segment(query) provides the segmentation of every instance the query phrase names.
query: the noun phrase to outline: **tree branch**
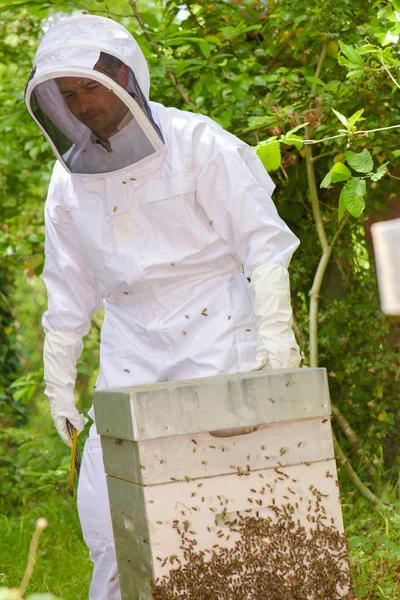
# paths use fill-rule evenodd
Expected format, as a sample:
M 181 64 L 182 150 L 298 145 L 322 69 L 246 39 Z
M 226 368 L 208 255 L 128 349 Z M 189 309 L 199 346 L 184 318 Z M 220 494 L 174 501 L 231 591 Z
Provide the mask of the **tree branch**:
M 321 73 L 323 65 L 327 52 L 328 45 L 328 41 L 329 40 L 325 39 L 322 47 L 321 52 L 316 70 L 314 74 L 315 78 L 320 78 Z M 318 84 L 314 81 L 311 91 L 312 94 L 314 94 L 316 90 L 316 85 Z
M 367 130 L 362 130 L 356 131 L 352 133 L 351 137 L 358 135 L 361 135 L 367 137 L 369 133 L 379 132 L 389 130 L 396 129 L 400 128 L 400 124 L 386 127 Z M 303 144 L 308 145 L 312 145 L 321 143 L 327 141 L 344 137 L 350 137 L 348 133 L 342 133 L 334 136 L 324 138 L 317 140 L 308 139 L 302 140 Z
M 319 241 L 321 245 L 322 253 L 309 294 L 310 298 L 309 321 L 310 355 L 310 367 L 318 367 L 318 320 L 319 296 L 322 283 L 333 249 L 339 237 L 349 218 L 349 212 L 345 215 L 330 244 L 328 243 L 320 209 L 320 203 L 314 168 L 314 159 L 311 145 L 307 144 L 305 148 L 306 169 L 312 209 Z M 356 473 L 345 455 L 332 431 L 335 453 L 337 458 L 344 468 L 357 489 L 368 500 L 374 504 L 382 506 L 378 498 L 365 486 Z M 358 451 L 361 447 L 356 435 L 338 408 L 332 406 L 332 411 L 342 429 Z M 321 72 L 327 49 L 327 40 L 323 45 L 315 74 L 315 77 L 319 77 Z M 311 137 L 311 129 L 308 125 L 305 130 L 307 137 Z M 312 93 L 316 92 L 316 82 L 312 88 Z
M 357 455 L 361 458 L 363 464 L 370 476 L 374 479 L 376 474 L 373 466 L 367 459 L 364 453 L 364 451 L 360 442 L 357 435 L 347 420 L 338 408 L 334 405 L 332 405 L 332 415 L 336 418 L 339 425 L 342 431 L 355 450 Z
M 349 461 L 345 455 L 339 444 L 333 431 L 332 430 L 333 441 L 336 458 L 340 465 L 344 468 L 352 482 L 361 495 L 373 504 L 382 508 L 386 508 L 383 504 L 362 482 L 352 467 Z
M 387 73 L 392 81 L 396 86 L 399 90 L 400 89 L 400 85 L 399 84 L 393 76 L 388 68 L 384 62 L 382 58 L 380 58 L 380 61 L 384 69 Z
M 294 315 L 292 317 L 293 321 L 292 326 L 296 337 L 298 342 L 300 342 L 301 346 L 306 344 L 306 337 L 300 327 L 299 324 Z
M 321 158 L 327 157 L 337 153 L 336 151 L 328 151 L 330 152 L 325 152 L 316 156 L 315 155 L 312 159 L 312 162 L 314 162 Z
M 265 70 L 269 71 L 275 63 L 277 59 L 278 59 L 280 55 L 285 49 L 288 45 L 295 34 L 295 31 L 292 31 L 286 38 L 275 54 L 267 65 Z
M 161 59 L 163 59 L 162 54 L 156 43 L 147 29 L 146 25 L 141 16 L 137 8 L 136 4 L 137 0 L 128 0 L 132 8 L 134 15 L 138 22 L 143 32 L 151 47 L 157 56 Z M 174 72 L 166 65 L 166 73 L 171 82 L 173 87 L 183 99 L 186 104 L 190 106 L 195 106 L 189 94 L 185 88 L 180 84 Z

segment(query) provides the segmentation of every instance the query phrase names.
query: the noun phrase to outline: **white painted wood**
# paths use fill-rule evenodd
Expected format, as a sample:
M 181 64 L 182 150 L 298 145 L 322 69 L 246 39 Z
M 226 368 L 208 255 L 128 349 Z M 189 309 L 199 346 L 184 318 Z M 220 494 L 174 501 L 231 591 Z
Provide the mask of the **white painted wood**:
M 281 465 L 295 464 L 316 460 L 326 460 L 334 457 L 330 420 L 325 417 L 264 425 L 249 434 L 224 437 L 217 437 L 209 433 L 197 433 L 189 435 L 136 442 L 117 440 L 102 436 L 103 455 L 106 473 L 136 483 L 147 485 L 159 484 L 173 481 L 199 478 L 231 473 L 243 472 Z
M 97 431 L 103 436 L 137 441 L 211 431 L 215 429 L 228 429 L 329 415 L 329 396 L 325 369 L 286 369 L 246 373 L 134 387 L 113 391 L 94 392 L 94 403 Z

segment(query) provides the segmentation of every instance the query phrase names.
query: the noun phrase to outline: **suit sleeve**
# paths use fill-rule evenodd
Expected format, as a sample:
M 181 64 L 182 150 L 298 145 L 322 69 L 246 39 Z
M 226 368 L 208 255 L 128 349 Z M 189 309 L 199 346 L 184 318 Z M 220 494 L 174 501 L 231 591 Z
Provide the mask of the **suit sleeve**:
M 46 334 L 52 332 L 72 333 L 82 337 L 88 333 L 92 314 L 102 309 L 102 298 L 97 287 L 95 277 L 85 258 L 82 248 L 67 210 L 63 207 L 62 196 L 62 183 L 55 169 L 50 184 L 45 209 L 45 260 L 43 278 L 47 290 L 48 300 L 48 309 L 43 317 L 43 327 Z
M 218 233 L 233 249 L 244 266 L 245 275 L 249 278 L 256 267 L 267 264 L 277 264 L 287 268 L 293 254 L 299 243 L 298 239 L 279 216 L 271 197 L 275 186 L 255 152 L 248 146 L 237 140 L 237 144 L 231 144 L 220 147 L 196 176 L 196 190 L 197 200 L 203 207 Z

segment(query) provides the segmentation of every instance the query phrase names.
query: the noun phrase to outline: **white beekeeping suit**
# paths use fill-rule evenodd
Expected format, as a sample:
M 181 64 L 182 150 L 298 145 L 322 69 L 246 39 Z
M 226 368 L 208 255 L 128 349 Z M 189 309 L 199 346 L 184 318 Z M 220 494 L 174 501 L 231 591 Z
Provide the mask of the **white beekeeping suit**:
M 45 209 L 46 240 L 44 278 L 48 294 L 48 309 L 42 320 L 46 334 L 44 353 L 46 390 L 57 429 L 67 444 L 66 418 L 81 432 L 86 421 L 75 409 L 74 394 L 76 363 L 82 350 L 82 337 L 89 331 L 91 315 L 105 306 L 105 318 L 101 333 L 99 389 L 103 389 L 245 371 L 265 366 L 272 368 L 298 367 L 300 354 L 291 329 L 291 312 L 287 266 L 299 242 L 280 218 L 271 199 L 274 185 L 252 149 L 208 118 L 148 101 L 150 80 L 147 65 L 139 46 L 123 26 L 106 18 L 84 15 L 62 20 L 48 30 L 40 44 L 26 92 L 27 109 L 49 141 L 57 157 Z M 94 565 L 90 600 L 118 600 L 120 592 L 99 436 L 94 425 L 86 442 L 78 494 L 78 506 L 83 531 Z M 96 123 L 110 112 L 101 100 L 108 91 L 111 105 L 117 104 L 123 117 L 107 138 L 98 135 Z M 83 92 L 88 105 L 72 109 L 71 104 Z M 118 78 L 109 67 L 110 59 L 117 59 Z

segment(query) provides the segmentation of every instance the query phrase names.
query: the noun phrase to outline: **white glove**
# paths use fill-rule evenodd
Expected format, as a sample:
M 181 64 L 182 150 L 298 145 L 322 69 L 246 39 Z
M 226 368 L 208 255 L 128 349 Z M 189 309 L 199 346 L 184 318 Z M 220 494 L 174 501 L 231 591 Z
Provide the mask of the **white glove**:
M 283 368 L 298 368 L 301 359 L 299 348 L 292 329 L 292 313 L 290 295 L 289 275 L 287 269 L 277 264 L 269 264 L 257 267 L 252 273 L 250 286 L 254 293 L 254 307 L 255 315 L 259 317 L 256 361 L 256 365 L 252 370 L 260 370 L 264 368 L 278 369 Z
M 44 364 L 44 379 L 46 384 L 45 393 L 49 398 L 50 409 L 57 431 L 64 442 L 71 448 L 71 439 L 67 427 L 67 420 L 77 429 L 78 433 L 82 431 L 88 419 L 79 413 L 75 406 L 74 391 L 76 376 L 76 363 L 82 352 L 83 348 L 82 338 L 78 334 L 57 332 L 48 332 L 45 337 L 43 356 Z

